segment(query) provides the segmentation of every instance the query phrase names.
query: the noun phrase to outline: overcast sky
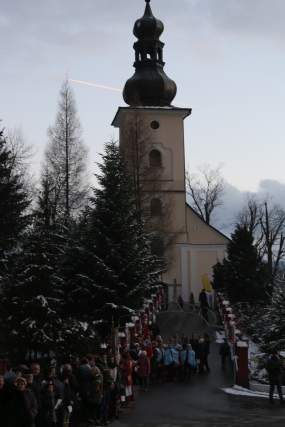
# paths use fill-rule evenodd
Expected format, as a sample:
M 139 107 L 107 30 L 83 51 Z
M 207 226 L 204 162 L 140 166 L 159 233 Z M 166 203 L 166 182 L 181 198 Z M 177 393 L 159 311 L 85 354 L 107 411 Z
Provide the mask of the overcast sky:
M 176 81 L 179 90 L 173 104 L 180 107 L 193 107 L 192 116 L 185 122 L 186 164 L 192 172 L 204 162 L 215 166 L 222 163 L 224 178 L 239 191 L 262 191 L 262 183 L 267 182 L 275 188 L 279 185 L 284 195 L 285 129 L 285 57 L 284 53 L 285 35 L 285 0 L 152 0 L 151 4 L 154 14 L 164 22 L 166 28 L 161 38 L 166 44 L 164 51 L 167 74 Z M 0 117 L 6 127 L 20 126 L 27 141 L 36 147 L 35 167 L 38 168 L 47 139 L 45 130 L 54 122 L 60 86 L 67 73 L 72 78 L 120 88 L 133 73 L 132 65 L 134 60 L 132 28 L 135 20 L 143 14 L 144 0 L 12 0 L 0 0 Z M 117 138 L 117 132 L 110 125 L 118 107 L 124 105 L 122 94 L 73 84 L 84 135 L 84 140 L 90 151 L 91 163 L 95 161 L 97 153 L 102 151 L 103 143 L 112 137 Z

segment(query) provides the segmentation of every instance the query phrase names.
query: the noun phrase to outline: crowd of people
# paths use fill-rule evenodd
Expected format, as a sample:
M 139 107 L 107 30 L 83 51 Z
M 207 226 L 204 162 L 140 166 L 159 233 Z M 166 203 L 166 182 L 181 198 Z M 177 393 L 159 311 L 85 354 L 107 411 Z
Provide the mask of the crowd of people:
M 193 374 L 210 372 L 208 357 L 210 350 L 210 337 L 205 333 L 203 336 L 181 337 L 173 337 L 166 342 L 158 335 L 154 337 L 138 337 L 130 344 L 122 344 L 116 352 L 110 346 L 96 354 L 90 354 L 80 359 L 71 360 L 58 366 L 54 359 L 46 368 L 37 362 L 21 365 L 14 368 L 8 366 L 6 370 L 0 377 L 0 407 L 1 419 L 4 427 L 71 427 L 85 425 L 95 426 L 106 425 L 113 419 L 117 418 L 122 407 L 127 406 L 134 400 L 135 394 L 134 390 L 138 388 L 143 392 L 147 391 L 151 384 L 179 381 L 190 381 Z

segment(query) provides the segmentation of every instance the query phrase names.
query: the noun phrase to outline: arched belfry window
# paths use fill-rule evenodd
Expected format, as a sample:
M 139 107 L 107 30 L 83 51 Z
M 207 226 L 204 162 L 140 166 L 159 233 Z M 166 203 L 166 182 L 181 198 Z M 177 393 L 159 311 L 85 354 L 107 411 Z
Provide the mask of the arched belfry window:
M 150 151 L 149 156 L 149 163 L 150 167 L 161 167 L 162 165 L 162 159 L 161 152 L 158 150 L 154 149 Z
M 150 209 L 151 217 L 158 217 L 162 215 L 162 203 L 160 199 L 156 198 L 154 198 L 153 200 L 152 198 L 150 205 Z

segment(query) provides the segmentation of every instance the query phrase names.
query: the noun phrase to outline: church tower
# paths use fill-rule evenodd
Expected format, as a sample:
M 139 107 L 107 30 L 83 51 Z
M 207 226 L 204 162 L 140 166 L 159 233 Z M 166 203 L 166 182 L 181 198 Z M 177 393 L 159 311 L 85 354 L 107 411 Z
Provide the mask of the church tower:
M 163 69 L 165 65 L 163 52 L 164 44 L 160 39 L 164 29 L 164 24 L 153 15 L 150 4 L 150 0 L 146 0 L 144 15 L 135 22 L 133 32 L 137 40 L 134 44 L 135 58 L 134 67 L 136 72 L 125 84 L 123 96 L 128 107 L 120 107 L 117 112 L 112 125 L 119 128 L 120 140 L 120 146 L 129 166 L 135 185 L 138 196 L 138 203 L 146 219 L 147 226 L 155 235 L 153 249 L 158 255 L 164 254 L 168 262 L 168 268 L 163 277 L 164 282 L 169 284 L 169 299 L 175 299 L 180 293 L 185 300 L 189 298 L 191 287 L 188 276 L 183 273 L 182 253 L 189 244 L 189 208 L 186 203 L 185 173 L 184 132 L 184 121 L 191 113 L 191 108 L 179 108 L 172 105 L 177 89 L 175 82 L 168 77 Z

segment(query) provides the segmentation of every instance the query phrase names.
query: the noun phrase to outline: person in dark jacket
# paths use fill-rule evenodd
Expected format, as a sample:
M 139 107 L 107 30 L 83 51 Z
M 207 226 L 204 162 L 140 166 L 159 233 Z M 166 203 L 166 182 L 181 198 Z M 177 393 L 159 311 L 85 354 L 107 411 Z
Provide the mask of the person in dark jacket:
M 196 334 L 192 334 L 192 336 L 190 340 L 191 348 L 192 346 L 193 351 L 195 351 L 195 353 L 198 353 L 199 341 L 199 336 Z M 195 357 L 198 358 L 198 357 L 199 356 Z
M 27 376 L 28 387 L 32 387 L 33 392 L 34 391 L 36 399 L 37 399 L 38 407 L 38 414 L 35 420 L 35 423 L 36 427 L 41 427 L 40 412 L 42 411 L 40 410 L 41 396 L 42 386 L 44 378 L 41 372 L 41 368 L 39 363 L 35 362 L 34 361 L 31 365 L 31 369 L 30 371 L 33 377 L 32 384 L 30 383 L 29 376 Z
M 207 295 L 205 289 L 202 289 L 199 296 L 200 307 L 201 313 L 203 317 L 207 322 L 208 320 L 208 313 L 209 307 Z
M 3 379 L 0 379 L 0 414 L 1 426 L 10 427 L 28 427 L 30 421 L 24 396 L 22 392 L 17 389 L 14 382 L 6 381 L 3 385 Z
M 210 372 L 210 366 L 209 368 L 208 358 L 210 353 L 210 349 L 211 341 L 210 337 L 208 333 L 204 333 L 203 338 L 204 338 L 205 350 L 206 355 L 205 360 L 205 365 L 207 372 Z
M 101 416 L 101 411 L 103 395 L 103 377 L 99 368 L 95 367 L 91 369 L 91 381 L 87 393 L 88 415 L 88 420 L 94 423 L 99 423 Z
M 41 427 L 56 427 L 57 423 L 59 419 L 58 415 L 58 411 L 62 402 L 61 394 L 59 395 L 58 391 L 52 379 L 49 379 L 43 388 L 41 396 L 41 418 L 42 422 Z
M 60 425 L 70 425 L 68 426 L 74 425 L 73 420 L 73 416 L 74 408 L 76 401 L 76 393 L 71 380 L 70 377 L 66 376 L 63 381 L 63 399 L 60 412 L 58 416 L 60 420 Z
M 109 361 L 108 363 L 110 375 L 112 379 L 111 389 L 110 400 L 110 418 L 111 420 L 119 417 L 119 412 L 120 389 L 119 382 L 119 372 L 115 357 L 111 356 Z
M 63 398 L 61 414 L 62 419 L 64 424 L 65 423 L 71 426 L 75 425 L 74 416 L 74 411 L 78 410 L 77 405 L 78 401 L 77 396 L 78 398 L 78 392 L 79 388 L 77 380 L 74 374 L 73 375 L 73 370 L 71 364 L 67 363 L 62 366 L 61 380 L 63 384 Z
M 208 373 L 210 370 L 208 365 L 209 345 L 205 340 L 204 338 L 200 338 L 199 341 L 199 343 L 197 351 L 197 359 L 199 359 L 199 373 L 201 373 L 205 372 L 205 368 Z
M 24 420 L 25 418 L 25 422 L 24 425 L 28 427 L 34 427 L 35 425 L 35 419 L 38 413 L 38 406 L 36 398 L 32 390 L 27 388 L 27 382 L 25 378 L 21 377 L 18 377 L 15 383 L 16 387 L 20 392 L 22 395 L 24 399 L 25 415 Z M 17 408 L 14 409 L 17 410 Z
M 184 303 L 183 299 L 181 295 L 180 294 L 177 300 L 178 304 L 182 311 L 183 309 L 184 311 Z
M 280 403 L 284 402 L 282 393 L 281 382 L 283 367 L 282 363 L 277 351 L 272 351 L 271 355 L 270 355 L 266 365 L 266 369 L 268 373 L 269 380 L 270 386 L 269 395 L 269 399 L 270 403 L 274 403 L 273 397 L 274 393 L 275 386 L 277 387 L 278 395 L 279 393 Z
M 81 401 L 81 418 L 87 421 L 89 414 L 89 397 L 88 395 L 90 387 L 92 380 L 91 367 L 87 358 L 83 358 L 81 361 L 77 371 L 78 388 Z
M 27 379 L 28 387 L 30 383 L 31 384 L 30 375 L 31 373 L 32 377 L 32 385 L 29 386 L 31 386 L 35 394 L 38 401 L 40 400 L 40 396 L 42 388 L 44 378 L 42 374 L 41 373 L 41 369 L 39 364 L 37 363 L 33 363 L 29 372 L 28 371 L 25 377 Z
M 154 321 L 150 327 L 151 333 L 152 331 L 152 336 L 155 337 L 159 336 L 160 334 L 160 329 L 157 323 L 155 322 Z
M 51 382 L 55 385 L 54 386 L 56 392 L 62 400 L 63 396 L 63 393 L 64 387 L 62 382 L 58 379 L 57 374 L 56 368 L 54 366 L 50 366 L 48 369 L 46 379 L 43 381 L 42 386 L 42 387 L 48 383 Z
M 111 374 L 111 370 L 109 368 L 107 364 L 102 371 L 103 377 L 103 389 L 101 407 L 101 421 L 102 425 L 107 425 L 109 422 L 111 395 L 111 394 L 114 387 L 114 382 Z

